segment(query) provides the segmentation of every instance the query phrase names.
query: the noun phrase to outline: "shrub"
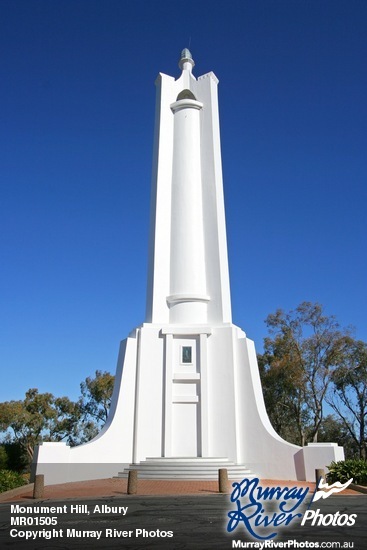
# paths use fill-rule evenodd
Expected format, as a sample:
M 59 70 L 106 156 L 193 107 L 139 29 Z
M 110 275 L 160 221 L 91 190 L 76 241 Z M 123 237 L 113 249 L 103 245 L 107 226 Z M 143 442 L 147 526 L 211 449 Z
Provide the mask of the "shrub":
M 9 470 L 0 470 L 0 493 L 25 485 L 27 482 L 22 475 L 16 472 Z
M 333 462 L 328 466 L 329 472 L 326 477 L 328 483 L 333 483 L 337 481 L 344 483 L 353 478 L 354 484 L 367 485 L 367 461 L 360 459 L 348 459 L 348 460 L 336 462 Z
M 5 448 L 2 444 L 0 447 L 0 470 L 2 469 L 6 469 L 8 466 L 8 456 Z
M 28 469 L 28 459 L 25 454 L 24 449 L 19 443 L 15 442 L 7 442 L 2 445 L 7 455 L 7 465 L 0 467 L 0 469 L 6 469 L 19 472 L 22 472 Z

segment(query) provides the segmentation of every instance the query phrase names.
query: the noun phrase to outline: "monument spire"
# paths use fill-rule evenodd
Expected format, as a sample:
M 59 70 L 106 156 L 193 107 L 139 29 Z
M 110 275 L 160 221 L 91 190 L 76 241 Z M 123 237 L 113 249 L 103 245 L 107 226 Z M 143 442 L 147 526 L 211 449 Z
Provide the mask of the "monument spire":
M 231 322 L 231 309 L 221 162 L 217 90 L 218 80 L 212 72 L 197 79 L 191 74 L 194 63 L 191 52 L 184 47 L 179 62 L 182 72 L 177 81 L 166 75 L 160 74 L 156 82 L 158 100 L 152 184 L 151 236 L 147 300 L 147 322 L 204 324 L 208 322 Z

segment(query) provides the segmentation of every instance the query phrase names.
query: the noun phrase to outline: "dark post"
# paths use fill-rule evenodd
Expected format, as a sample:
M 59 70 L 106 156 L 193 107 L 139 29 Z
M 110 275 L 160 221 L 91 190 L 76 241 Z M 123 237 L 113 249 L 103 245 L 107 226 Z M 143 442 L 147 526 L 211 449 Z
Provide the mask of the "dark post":
M 315 469 L 315 470 L 316 485 L 318 486 L 321 476 L 325 481 L 325 473 L 324 469 Z
M 218 470 L 219 492 L 222 493 L 227 493 L 229 492 L 228 481 L 228 472 L 226 468 L 222 468 Z
M 44 497 L 44 474 L 37 474 L 35 476 L 33 492 L 33 499 L 39 499 Z
M 129 470 L 128 477 L 127 494 L 136 494 L 137 492 L 138 478 L 137 474 L 137 470 Z

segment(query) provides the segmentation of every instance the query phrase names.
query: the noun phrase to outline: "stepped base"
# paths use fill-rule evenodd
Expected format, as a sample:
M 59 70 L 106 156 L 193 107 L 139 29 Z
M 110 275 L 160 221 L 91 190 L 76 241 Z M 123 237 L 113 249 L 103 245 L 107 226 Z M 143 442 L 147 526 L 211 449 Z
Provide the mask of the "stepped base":
M 122 478 L 127 478 L 129 470 L 137 470 L 139 479 L 145 479 L 168 480 L 172 479 L 185 480 L 218 480 L 218 470 L 221 468 L 226 468 L 228 472 L 228 479 L 240 481 L 244 478 L 251 478 L 255 477 L 253 473 L 242 464 L 236 464 L 225 458 L 192 457 L 157 457 L 155 458 L 148 458 L 144 461 L 131 464 L 121 472 L 119 472 L 117 477 Z

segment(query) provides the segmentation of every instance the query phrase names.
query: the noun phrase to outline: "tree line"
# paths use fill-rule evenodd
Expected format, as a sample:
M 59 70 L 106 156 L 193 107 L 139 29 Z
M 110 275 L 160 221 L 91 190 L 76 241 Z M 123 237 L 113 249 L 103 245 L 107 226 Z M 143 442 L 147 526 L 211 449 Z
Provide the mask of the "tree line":
M 32 388 L 26 392 L 24 400 L 12 401 L 0 403 L 0 431 L 3 435 L 0 450 L 0 468 L 6 468 L 18 470 L 28 469 L 32 461 L 35 446 L 44 441 L 64 441 L 73 446 L 86 442 L 95 437 L 103 426 L 107 418 L 111 400 L 114 382 L 114 376 L 109 373 L 97 370 L 94 377 L 87 377 L 80 385 L 81 394 L 76 403 L 67 397 L 56 397 L 50 393 L 39 393 L 38 389 Z
M 294 311 L 286 312 L 280 309 L 267 317 L 266 322 L 270 335 L 264 339 L 264 352 L 258 355 L 258 360 L 266 407 L 273 427 L 283 438 L 293 443 L 303 446 L 309 442 L 333 441 L 343 445 L 348 458 L 360 457 L 366 461 L 367 369 L 367 343 L 354 338 L 352 329 L 341 327 L 334 316 L 325 314 L 323 306 L 317 303 L 303 302 Z
M 346 457 L 367 459 L 367 438 L 366 427 L 367 405 L 367 344 L 354 338 L 351 328 L 342 328 L 334 316 L 325 314 L 323 305 L 304 301 L 294 311 L 286 312 L 280 309 L 266 318 L 269 335 L 264 340 L 264 352 L 257 355 L 265 403 L 270 420 L 277 433 L 288 441 L 303 446 L 310 442 L 332 441 L 344 446 Z M 89 441 L 99 432 L 107 419 L 115 377 L 108 372 L 96 371 L 95 376 L 86 378 L 80 385 L 81 396 L 75 403 L 66 397 L 56 397 L 49 393 L 41 393 L 36 389 L 28 389 L 24 400 L 0 403 L 0 431 L 3 435 L 0 450 L 0 469 L 7 462 L 9 467 L 30 465 L 35 446 L 43 441 L 64 441 L 72 446 Z M 18 448 L 18 455 L 13 451 Z

